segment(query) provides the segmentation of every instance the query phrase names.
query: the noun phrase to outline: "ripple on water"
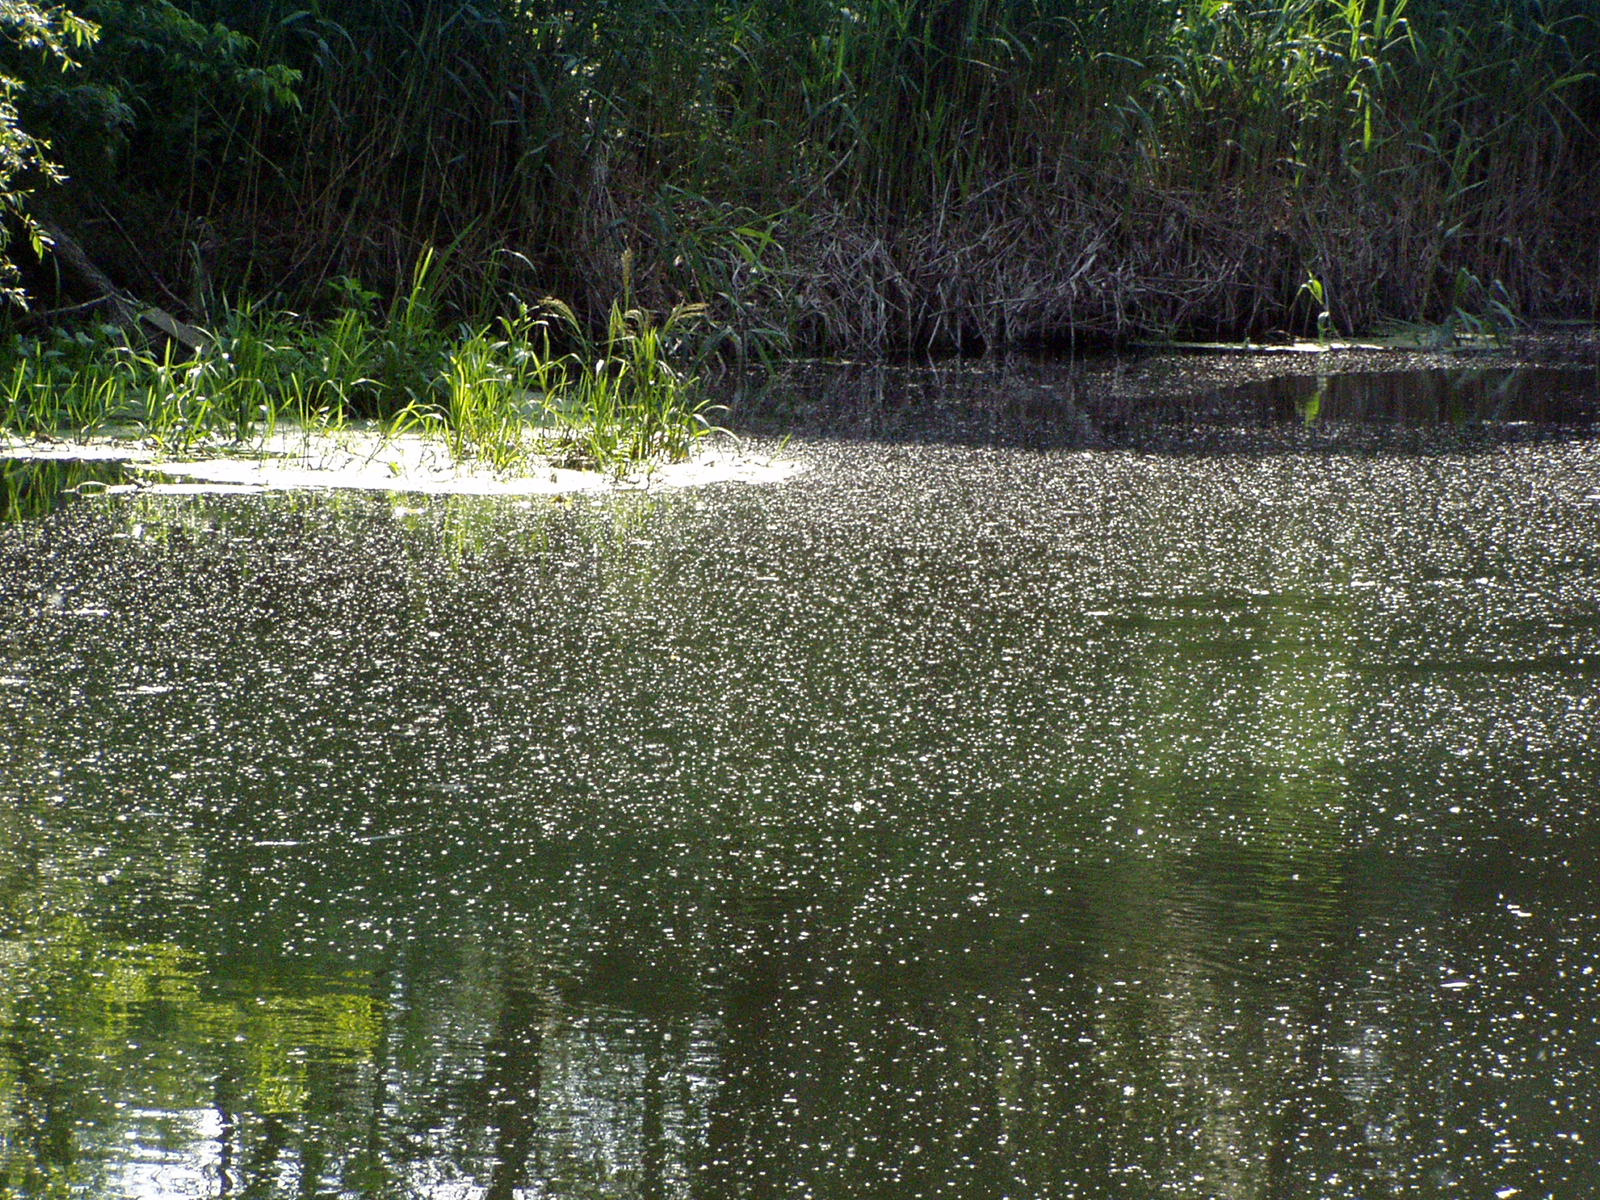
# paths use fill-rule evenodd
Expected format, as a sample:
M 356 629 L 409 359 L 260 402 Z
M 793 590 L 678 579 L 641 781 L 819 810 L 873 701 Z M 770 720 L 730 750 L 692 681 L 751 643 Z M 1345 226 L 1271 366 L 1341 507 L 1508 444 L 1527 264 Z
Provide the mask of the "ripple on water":
M 1577 1194 L 1595 1186 L 1597 899 L 1600 473 L 1592 440 L 1531 440 L 1429 453 L 988 446 L 956 440 L 877 445 L 823 438 L 791 446 L 814 470 L 782 487 L 514 507 L 469 500 L 118 498 L 0 533 L 0 801 L 0 1163 L 23 1195 L 317 1191 L 351 1195 L 547 1195 L 1090 1196 Z

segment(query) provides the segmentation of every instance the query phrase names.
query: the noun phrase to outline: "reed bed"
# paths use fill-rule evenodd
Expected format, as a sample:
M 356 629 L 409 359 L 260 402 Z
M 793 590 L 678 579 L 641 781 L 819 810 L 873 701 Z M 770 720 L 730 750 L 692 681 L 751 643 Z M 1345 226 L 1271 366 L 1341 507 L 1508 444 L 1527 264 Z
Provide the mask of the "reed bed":
M 209 237 L 185 242 L 209 275 L 308 304 L 337 276 L 361 278 L 386 297 L 403 295 L 424 246 L 450 247 L 435 299 L 440 309 L 481 322 L 515 311 L 508 295 L 564 294 L 591 337 L 607 327 L 625 253 L 633 255 L 637 305 L 664 312 L 688 300 L 704 302 L 735 358 L 805 350 L 862 353 L 1160 335 L 1366 328 L 1388 319 L 1450 323 L 1505 315 L 1594 317 L 1600 290 L 1595 197 L 1600 194 L 1600 15 L 1588 0 L 860 0 L 848 5 L 811 0 L 609 0 L 338 4 L 280 0 L 191 0 L 186 10 L 248 33 L 262 63 L 299 70 L 298 107 L 270 118 L 243 108 L 229 131 L 232 169 L 192 174 L 172 203 Z

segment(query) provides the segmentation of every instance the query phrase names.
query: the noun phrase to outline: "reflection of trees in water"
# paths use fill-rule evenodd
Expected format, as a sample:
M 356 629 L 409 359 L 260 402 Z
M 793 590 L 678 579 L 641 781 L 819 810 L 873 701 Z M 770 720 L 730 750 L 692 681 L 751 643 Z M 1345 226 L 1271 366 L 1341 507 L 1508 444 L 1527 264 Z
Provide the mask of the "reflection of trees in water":
M 666 980 L 683 962 L 648 963 L 649 920 L 625 934 L 633 956 L 611 977 L 572 978 L 510 939 L 465 956 L 443 945 L 397 956 L 385 976 L 293 979 L 281 962 L 247 987 L 222 989 L 204 962 L 173 948 L 115 945 L 79 926 L 33 931 L 34 954 L 0 984 L 7 1034 L 0 1057 L 12 1179 L 94 1179 L 166 1117 L 170 1150 L 237 1194 L 271 1196 L 318 1188 L 405 1195 L 461 1180 L 499 1197 L 537 1180 L 554 1195 L 752 1196 L 789 1194 L 799 1180 L 830 1196 L 1051 1194 L 1156 1187 L 1173 1197 L 1299 1195 L 1332 1169 L 1350 1180 L 1419 1187 L 1455 1153 L 1477 1162 L 1492 1152 L 1493 1130 L 1439 1140 L 1458 1114 L 1481 1115 L 1463 1091 L 1466 1060 L 1518 1006 L 1517 994 L 1455 1013 L 1456 1031 L 1440 1040 L 1436 980 L 1450 954 L 1429 936 L 1451 899 L 1429 883 L 1392 878 L 1409 865 L 1372 856 L 1344 866 L 1369 882 L 1334 894 L 1311 925 L 1260 923 L 1252 903 L 1284 887 L 1272 858 L 1207 866 L 1179 860 L 1130 882 L 1123 863 L 1086 877 L 1023 939 L 1002 877 L 991 909 L 958 926 L 928 918 L 962 899 L 913 884 L 861 927 L 860 897 L 799 890 L 723 934 L 727 968 L 718 987 L 686 1005 Z M 109 1108 L 111 1098 L 134 1099 L 142 1115 Z
M 499 990 L 501 1001 L 493 1035 L 484 1050 L 485 1066 L 478 1092 L 469 1108 L 491 1130 L 491 1171 L 485 1200 L 509 1200 L 527 1177 L 541 1117 L 542 1062 L 546 1011 L 532 967 L 508 955 Z
M 1261 380 L 1261 364 L 1229 369 L 1227 357 L 1056 361 L 1021 357 L 907 365 L 811 364 L 793 369 L 765 393 L 740 403 L 738 415 L 758 428 L 805 429 L 840 437 L 1068 449 L 1224 449 L 1300 452 L 1309 428 L 1334 445 L 1464 449 L 1593 427 L 1600 416 L 1595 368 L 1472 367 L 1306 373 L 1304 363 L 1282 362 L 1280 377 Z M 1213 431 L 1210 439 L 1197 437 L 1201 426 Z

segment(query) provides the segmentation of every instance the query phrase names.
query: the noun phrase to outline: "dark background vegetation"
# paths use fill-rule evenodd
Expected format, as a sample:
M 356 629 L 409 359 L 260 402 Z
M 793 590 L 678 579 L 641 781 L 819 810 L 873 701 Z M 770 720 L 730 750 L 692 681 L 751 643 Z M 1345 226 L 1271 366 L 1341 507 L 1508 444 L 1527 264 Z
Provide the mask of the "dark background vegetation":
M 813 0 L 478 0 L 79 0 L 70 7 L 101 30 L 69 71 L 13 36 L 4 49 L 21 127 L 46 139 L 69 181 L 47 185 L 36 167 L 21 171 L 50 215 L 122 289 L 202 325 L 247 296 L 309 313 L 336 302 L 341 277 L 386 296 L 404 292 L 426 247 L 439 250 L 442 311 L 484 318 L 516 296 L 560 295 L 597 317 L 621 290 L 624 250 L 645 303 L 706 300 L 723 326 L 757 347 L 865 353 L 1177 334 L 1238 336 L 1276 329 L 1369 328 L 1387 319 L 1442 322 L 1469 315 L 1593 318 L 1599 293 L 1600 9 L 1592 0 Z M 37 311 L 82 300 L 80 286 L 12 240 Z

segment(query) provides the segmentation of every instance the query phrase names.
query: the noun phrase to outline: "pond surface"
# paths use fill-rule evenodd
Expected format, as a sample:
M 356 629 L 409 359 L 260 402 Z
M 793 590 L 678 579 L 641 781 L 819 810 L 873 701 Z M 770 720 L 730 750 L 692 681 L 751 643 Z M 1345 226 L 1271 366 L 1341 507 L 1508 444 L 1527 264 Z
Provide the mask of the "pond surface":
M 901 382 L 839 427 L 824 391 L 793 400 L 807 474 L 782 486 L 530 501 L 342 495 L 278 497 L 84 496 L 0 533 L 0 1194 L 21 1197 L 1228 1197 L 1584 1197 L 1600 1190 L 1600 452 L 1581 394 L 1552 426 L 1523 412 L 1310 415 L 1302 397 L 1216 396 L 1155 422 L 1032 399 L 916 395 Z

